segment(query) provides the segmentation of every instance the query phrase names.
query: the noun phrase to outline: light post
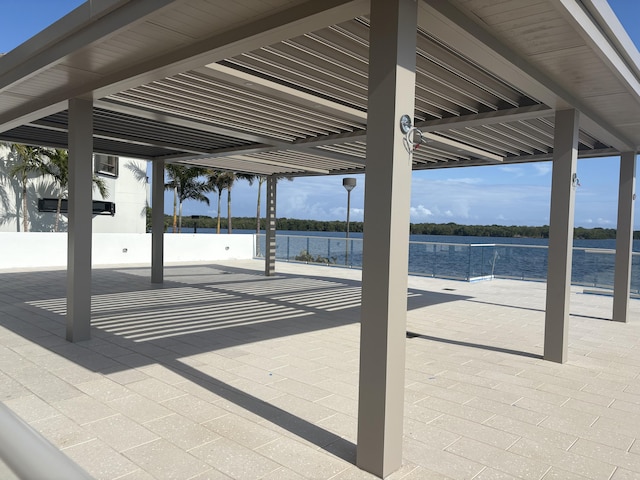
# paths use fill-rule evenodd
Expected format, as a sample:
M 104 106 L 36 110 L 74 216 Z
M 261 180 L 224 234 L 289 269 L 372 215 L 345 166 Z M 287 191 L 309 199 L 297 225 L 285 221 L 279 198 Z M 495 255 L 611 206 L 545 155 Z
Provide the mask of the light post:
M 347 208 L 346 231 L 346 245 L 345 266 L 348 266 L 348 260 L 349 238 L 350 212 L 350 196 L 351 192 L 356 186 L 356 178 L 343 178 L 343 186 L 347 191 Z

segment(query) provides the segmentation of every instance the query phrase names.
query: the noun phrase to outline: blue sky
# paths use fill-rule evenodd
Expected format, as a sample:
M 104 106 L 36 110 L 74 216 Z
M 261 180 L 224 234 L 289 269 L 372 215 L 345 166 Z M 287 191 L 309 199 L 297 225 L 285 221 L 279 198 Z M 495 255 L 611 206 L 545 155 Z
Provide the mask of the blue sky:
M 475 224 L 532 225 L 548 224 L 551 180 L 551 163 L 546 162 L 525 165 L 449 168 L 414 173 L 412 182 L 411 221 L 415 223 L 421 222 Z M 576 192 L 575 226 L 594 227 L 616 227 L 619 159 L 613 158 L 578 160 L 578 175 L 582 185 Z M 278 217 L 342 220 L 346 218 L 346 193 L 342 186 L 342 177 L 307 177 L 278 183 Z M 2 14 L 0 22 L 0 52 L 7 52 L 81 4 L 83 0 L 2 0 Z M 640 45 L 640 31 L 635 22 L 640 16 L 640 0 L 609 0 L 610 4 L 636 45 Z M 255 216 L 257 186 L 241 182 L 233 190 L 233 216 Z M 364 200 L 364 176 L 358 175 L 358 184 L 351 196 L 351 221 L 362 220 Z M 215 216 L 217 196 L 212 196 L 210 208 L 201 203 L 186 201 L 184 207 L 184 215 L 199 214 Z M 167 193 L 165 208 L 166 213 L 171 211 L 172 197 Z M 637 229 L 640 224 L 640 212 L 636 209 L 635 224 Z M 226 213 L 226 202 L 223 198 L 222 210 Z

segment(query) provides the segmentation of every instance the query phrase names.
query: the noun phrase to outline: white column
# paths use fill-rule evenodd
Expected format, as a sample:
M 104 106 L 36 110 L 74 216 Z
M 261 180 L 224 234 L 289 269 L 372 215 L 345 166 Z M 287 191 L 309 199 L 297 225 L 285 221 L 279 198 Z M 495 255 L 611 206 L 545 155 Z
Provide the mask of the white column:
M 400 127 L 401 115 L 414 115 L 417 8 L 416 0 L 371 0 L 371 11 L 369 85 L 367 129 L 367 147 L 363 260 L 358 427 L 357 467 L 384 478 L 400 467 L 402 463 L 408 258 L 411 169 L 410 155 L 405 148 Z
M 627 322 L 631 281 L 631 275 L 633 240 L 633 226 L 635 191 L 636 152 L 626 152 L 621 155 L 620 164 L 620 171 L 617 225 L 615 267 L 613 313 L 612 320 L 620 322 Z
M 544 359 L 563 364 L 567 360 L 570 302 L 571 273 L 574 221 L 575 190 L 577 182 L 576 172 L 578 143 L 579 111 L 572 109 L 557 111 L 555 117 L 554 145 L 549 238 L 544 351 Z
M 277 178 L 273 176 L 268 176 L 266 184 L 266 217 L 265 252 L 265 276 L 271 276 L 275 275 L 276 249 L 276 200 Z
M 151 283 L 163 283 L 164 253 L 164 170 L 165 162 L 162 160 L 154 160 L 152 163 L 152 252 Z
M 66 336 L 67 340 L 75 342 L 89 339 L 91 322 L 91 254 L 92 232 L 92 186 L 93 164 L 93 123 L 92 112 L 93 104 L 92 100 L 70 99 L 68 111 L 69 183 L 68 190 L 68 255 L 67 278 L 67 315 Z

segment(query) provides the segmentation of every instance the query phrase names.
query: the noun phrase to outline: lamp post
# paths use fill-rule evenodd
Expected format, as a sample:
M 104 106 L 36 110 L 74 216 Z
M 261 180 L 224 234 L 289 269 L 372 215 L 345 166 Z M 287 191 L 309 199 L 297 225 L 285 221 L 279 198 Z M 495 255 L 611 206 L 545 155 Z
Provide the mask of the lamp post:
M 356 178 L 343 178 L 343 186 L 347 191 L 347 208 L 346 231 L 346 245 L 345 266 L 349 265 L 348 264 L 348 259 L 349 237 L 350 213 L 350 196 L 351 192 L 356 186 Z

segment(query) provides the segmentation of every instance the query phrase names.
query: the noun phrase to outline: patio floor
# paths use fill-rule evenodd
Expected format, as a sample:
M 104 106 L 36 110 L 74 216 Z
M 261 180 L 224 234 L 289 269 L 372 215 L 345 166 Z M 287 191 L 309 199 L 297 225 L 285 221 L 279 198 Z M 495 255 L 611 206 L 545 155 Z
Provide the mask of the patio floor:
M 149 267 L 99 268 L 93 274 L 93 340 L 72 344 L 64 341 L 65 271 L 0 271 L 0 400 L 97 479 L 370 479 L 374 477 L 355 468 L 357 413 L 360 277 L 358 270 L 278 263 L 278 277 L 264 278 L 262 261 L 237 261 L 214 264 L 166 266 L 163 286 L 151 286 Z M 569 363 L 560 365 L 541 360 L 544 322 L 545 283 L 502 280 L 469 283 L 410 276 L 405 403 L 404 465 L 391 479 L 562 479 L 640 479 L 640 316 L 640 300 L 631 300 L 630 324 L 610 323 L 612 297 L 584 294 L 581 287 L 572 288 Z M 0 465 L 0 478 L 14 478 L 6 468 Z

